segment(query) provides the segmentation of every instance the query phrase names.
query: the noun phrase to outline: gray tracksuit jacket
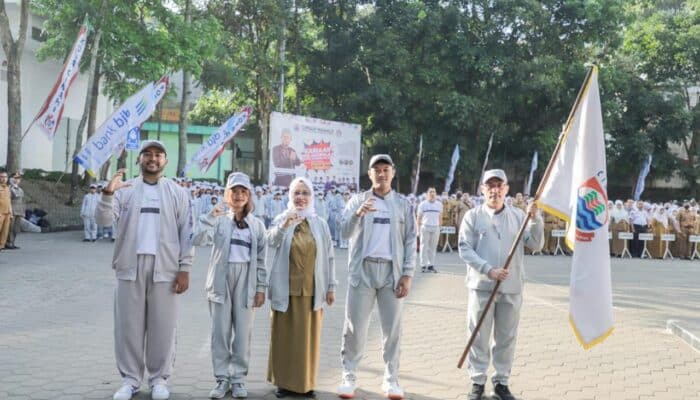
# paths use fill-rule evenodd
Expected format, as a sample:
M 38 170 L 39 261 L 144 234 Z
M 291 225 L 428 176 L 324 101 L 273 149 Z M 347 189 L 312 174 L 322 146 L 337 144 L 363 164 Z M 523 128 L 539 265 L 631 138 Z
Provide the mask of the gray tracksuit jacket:
M 289 261 L 290 251 L 294 230 L 294 225 L 286 229 L 281 227 L 289 211 L 285 211 L 275 218 L 267 234 L 267 241 L 273 252 L 268 294 L 271 301 L 271 308 L 276 311 L 286 312 L 289 301 Z M 327 292 L 335 292 L 337 285 L 333 246 L 329 228 L 327 222 L 317 215 L 307 219 L 316 244 L 316 259 L 314 273 L 314 310 L 321 309 L 325 304 Z
M 491 217 L 486 210 L 487 206 L 484 204 L 476 208 L 469 210 L 464 216 L 460 226 L 458 243 L 460 257 L 467 263 L 468 269 L 466 280 L 467 287 L 471 289 L 491 291 L 497 283 L 486 275 L 493 268 L 503 267 L 508 256 L 511 247 L 526 216 L 525 212 L 516 207 L 506 206 L 503 211 Z M 541 249 L 544 242 L 544 224 L 541 217 L 537 216 L 534 220 L 530 220 L 508 269 L 510 273 L 509 278 L 502 282 L 499 289 L 500 293 L 519 294 L 523 290 L 525 275 L 523 262 L 524 256 L 524 245 L 535 251 Z
M 404 196 L 392 191 L 383 197 L 390 209 L 391 215 L 390 219 L 392 247 L 393 251 L 392 258 L 394 282 L 397 286 L 401 276 L 414 276 L 416 252 L 416 240 L 415 221 L 410 204 Z M 373 225 L 371 213 L 364 217 L 360 218 L 355 213 L 362 203 L 372 195 L 372 191 L 366 191 L 355 196 L 349 200 L 343 212 L 341 223 L 341 234 L 343 239 L 349 240 L 349 272 L 348 279 L 350 284 L 355 287 L 359 284 L 364 256 L 364 250 L 368 243 Z
M 192 245 L 193 222 L 191 210 L 189 193 L 170 179 L 161 177 L 158 183 L 161 201 L 159 246 L 155 259 L 154 282 L 172 282 L 179 271 L 187 272 L 191 270 L 194 249 Z M 144 183 L 141 176 L 129 181 L 132 185 L 122 188 L 112 195 L 102 195 L 97 205 L 96 214 L 97 225 L 112 226 L 114 221 L 118 222 L 118 233 L 115 244 L 112 266 L 118 279 L 135 281 L 137 273 L 138 223 L 140 215 Z
M 194 245 L 206 244 L 208 235 L 213 235 L 213 243 L 206 281 L 205 290 L 209 301 L 223 304 L 226 297 L 226 275 L 230 249 L 230 241 L 234 227 L 233 212 L 216 218 L 210 214 L 205 214 L 200 217 L 200 227 L 194 238 Z M 247 284 L 246 307 L 251 308 L 255 293 L 260 292 L 265 293 L 268 285 L 268 270 L 265 263 L 266 251 L 265 227 L 262 221 L 250 213 L 243 220 L 248 224 L 251 234 L 251 254 Z

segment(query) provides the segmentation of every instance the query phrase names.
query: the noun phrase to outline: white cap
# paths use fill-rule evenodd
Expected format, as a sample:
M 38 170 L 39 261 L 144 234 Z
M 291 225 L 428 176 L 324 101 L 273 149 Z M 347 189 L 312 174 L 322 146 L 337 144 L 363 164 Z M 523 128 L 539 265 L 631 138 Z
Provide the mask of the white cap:
M 384 162 L 394 166 L 393 160 L 391 158 L 388 154 L 377 154 L 372 156 L 369 163 L 369 167 L 372 168 L 376 163 L 380 162 Z
M 485 171 L 481 184 L 485 184 L 489 179 L 496 178 L 506 183 L 508 182 L 507 179 L 505 172 L 501 169 L 493 169 Z
M 252 186 L 250 182 L 250 178 L 246 174 L 238 172 L 234 172 L 228 175 L 226 187 L 227 189 L 232 188 L 236 186 L 241 186 L 245 187 L 248 191 L 252 191 Z
M 146 140 L 142 142 L 139 152 L 139 154 L 143 153 L 145 150 L 151 147 L 156 147 L 162 150 L 167 156 L 167 151 L 162 141 L 156 140 Z

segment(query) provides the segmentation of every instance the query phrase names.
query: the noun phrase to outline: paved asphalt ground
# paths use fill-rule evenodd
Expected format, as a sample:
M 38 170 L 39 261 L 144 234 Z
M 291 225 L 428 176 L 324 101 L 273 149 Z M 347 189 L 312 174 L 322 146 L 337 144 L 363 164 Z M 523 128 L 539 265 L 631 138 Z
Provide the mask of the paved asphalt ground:
M 531 256 L 526 258 L 527 281 L 514 368 L 510 386 L 519 399 L 535 400 L 544 399 L 700 399 L 700 351 L 667 329 L 667 320 L 673 320 L 689 334 L 700 338 L 700 261 L 612 260 L 615 313 L 615 333 L 603 343 L 586 352 L 578 345 L 568 324 L 568 283 L 570 257 Z M 112 253 L 111 242 L 82 243 L 80 231 L 48 234 L 24 234 L 17 239 L 21 250 L 0 252 L 0 399 L 109 399 L 120 383 L 114 360 L 112 311 L 115 280 L 109 265 Z M 455 367 L 467 339 L 465 329 L 467 291 L 463 283 L 465 268 L 455 253 L 439 253 L 438 262 L 439 274 L 417 274 L 405 308 L 402 347 L 401 383 L 409 400 L 465 399 L 470 386 L 466 372 Z M 190 289 L 181 299 L 176 369 L 171 381 L 172 399 L 205 399 L 213 384 L 209 348 L 209 318 L 203 288 L 209 249 L 198 248 Z M 317 393 L 320 399 L 336 399 L 334 392 L 340 376 L 339 350 L 345 299 L 346 251 L 338 251 L 336 255 L 340 284 L 337 304 L 325 313 Z M 250 399 L 273 399 L 273 387 L 265 381 L 269 335 L 269 305 L 257 311 L 249 383 Z M 366 354 L 359 372 L 358 399 L 380 399 L 382 370 L 379 329 L 374 311 Z M 137 399 L 150 399 L 145 386 Z

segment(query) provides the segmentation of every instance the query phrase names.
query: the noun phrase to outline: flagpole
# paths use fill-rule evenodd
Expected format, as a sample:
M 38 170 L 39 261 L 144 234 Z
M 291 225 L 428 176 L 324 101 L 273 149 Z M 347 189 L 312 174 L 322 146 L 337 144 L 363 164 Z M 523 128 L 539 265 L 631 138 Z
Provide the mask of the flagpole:
M 548 164 L 538 188 L 533 201 L 537 202 L 545 185 L 548 180 L 555 161 L 558 156 L 566 136 L 572 123 L 573 117 L 582 99 L 585 90 L 588 86 L 594 71 L 598 68 L 594 65 L 589 68 L 584 82 L 579 91 L 575 102 L 570 112 L 563 130 L 559 136 L 557 144 Z M 476 337 L 494 300 L 502 281 L 497 281 L 493 290 L 474 329 L 471 334 L 470 338 L 459 360 L 457 367 L 462 368 L 463 364 Z M 512 244 L 503 269 L 507 270 L 531 217 L 530 213 L 526 213 L 526 217 L 520 227 L 516 238 Z

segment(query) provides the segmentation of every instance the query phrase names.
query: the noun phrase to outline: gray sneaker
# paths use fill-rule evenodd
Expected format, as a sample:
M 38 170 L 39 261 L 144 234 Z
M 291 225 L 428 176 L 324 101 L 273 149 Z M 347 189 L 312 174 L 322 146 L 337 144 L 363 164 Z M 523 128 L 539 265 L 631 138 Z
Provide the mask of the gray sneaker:
M 244 383 L 233 383 L 232 386 L 232 397 L 235 398 L 246 398 L 248 395 L 247 390 Z
M 220 399 L 225 397 L 230 388 L 228 380 L 217 380 L 216 386 L 209 392 L 209 397 L 213 399 Z

